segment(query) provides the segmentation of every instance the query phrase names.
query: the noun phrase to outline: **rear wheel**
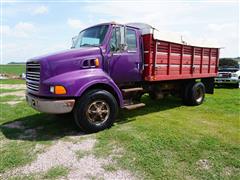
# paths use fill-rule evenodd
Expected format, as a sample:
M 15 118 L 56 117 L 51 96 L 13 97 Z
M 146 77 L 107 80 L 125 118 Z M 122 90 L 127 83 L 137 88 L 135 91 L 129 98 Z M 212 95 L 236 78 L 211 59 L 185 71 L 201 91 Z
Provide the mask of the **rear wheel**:
M 196 82 L 198 83 L 192 82 L 188 84 L 185 88 L 184 96 L 183 99 L 185 104 L 187 105 L 191 105 L 193 106 L 202 104 L 203 100 L 204 102 L 205 94 L 205 87 L 203 83 L 201 82 Z
M 78 100 L 76 105 L 74 109 L 74 118 L 77 125 L 86 132 L 90 133 L 99 131 L 103 130 L 112 126 L 115 120 L 118 110 L 118 106 L 117 102 L 115 98 L 112 94 L 107 91 L 103 90 L 92 90 L 83 95 L 83 97 Z

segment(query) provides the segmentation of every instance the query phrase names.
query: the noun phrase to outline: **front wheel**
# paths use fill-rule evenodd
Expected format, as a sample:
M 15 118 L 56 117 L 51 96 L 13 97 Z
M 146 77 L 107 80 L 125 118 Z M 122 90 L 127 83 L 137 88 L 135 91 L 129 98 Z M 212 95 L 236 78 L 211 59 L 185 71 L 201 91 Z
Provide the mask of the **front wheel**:
M 115 120 L 118 110 L 118 106 L 117 102 L 115 98 L 112 94 L 107 91 L 103 90 L 91 90 L 85 94 L 78 100 L 74 109 L 74 118 L 77 125 L 86 132 L 90 133 L 97 132 L 103 130 L 112 126 Z

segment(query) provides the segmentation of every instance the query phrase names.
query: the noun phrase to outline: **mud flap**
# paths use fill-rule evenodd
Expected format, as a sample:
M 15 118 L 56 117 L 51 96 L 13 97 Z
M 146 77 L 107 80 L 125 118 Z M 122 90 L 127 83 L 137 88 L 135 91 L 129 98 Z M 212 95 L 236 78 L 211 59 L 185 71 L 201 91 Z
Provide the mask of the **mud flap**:
M 210 77 L 212 78 L 205 78 L 201 79 L 201 82 L 204 84 L 205 88 L 205 92 L 208 94 L 213 94 L 214 92 L 214 77 Z

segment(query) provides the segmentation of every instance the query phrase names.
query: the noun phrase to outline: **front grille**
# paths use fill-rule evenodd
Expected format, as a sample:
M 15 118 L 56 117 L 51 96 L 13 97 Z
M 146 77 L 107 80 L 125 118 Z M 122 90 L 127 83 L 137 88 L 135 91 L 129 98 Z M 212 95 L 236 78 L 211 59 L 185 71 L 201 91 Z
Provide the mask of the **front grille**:
M 28 89 L 32 90 L 33 91 L 39 91 L 40 77 L 40 64 L 37 62 L 27 62 L 26 67 L 26 76 L 27 82 L 26 84 Z
M 224 78 L 230 78 L 231 77 L 231 73 L 219 73 L 219 75 L 217 76 Z

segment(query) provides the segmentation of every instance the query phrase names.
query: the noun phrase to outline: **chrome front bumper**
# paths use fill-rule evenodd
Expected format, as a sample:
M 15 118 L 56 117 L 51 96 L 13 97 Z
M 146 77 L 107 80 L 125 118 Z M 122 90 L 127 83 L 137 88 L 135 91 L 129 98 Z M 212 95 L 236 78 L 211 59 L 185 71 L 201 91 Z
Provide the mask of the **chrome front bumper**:
M 75 99 L 59 100 L 43 99 L 36 97 L 33 96 L 27 93 L 26 94 L 26 100 L 27 102 L 30 106 L 38 111 L 46 113 L 55 114 L 60 114 L 67 113 L 71 112 L 74 106 L 75 102 Z

